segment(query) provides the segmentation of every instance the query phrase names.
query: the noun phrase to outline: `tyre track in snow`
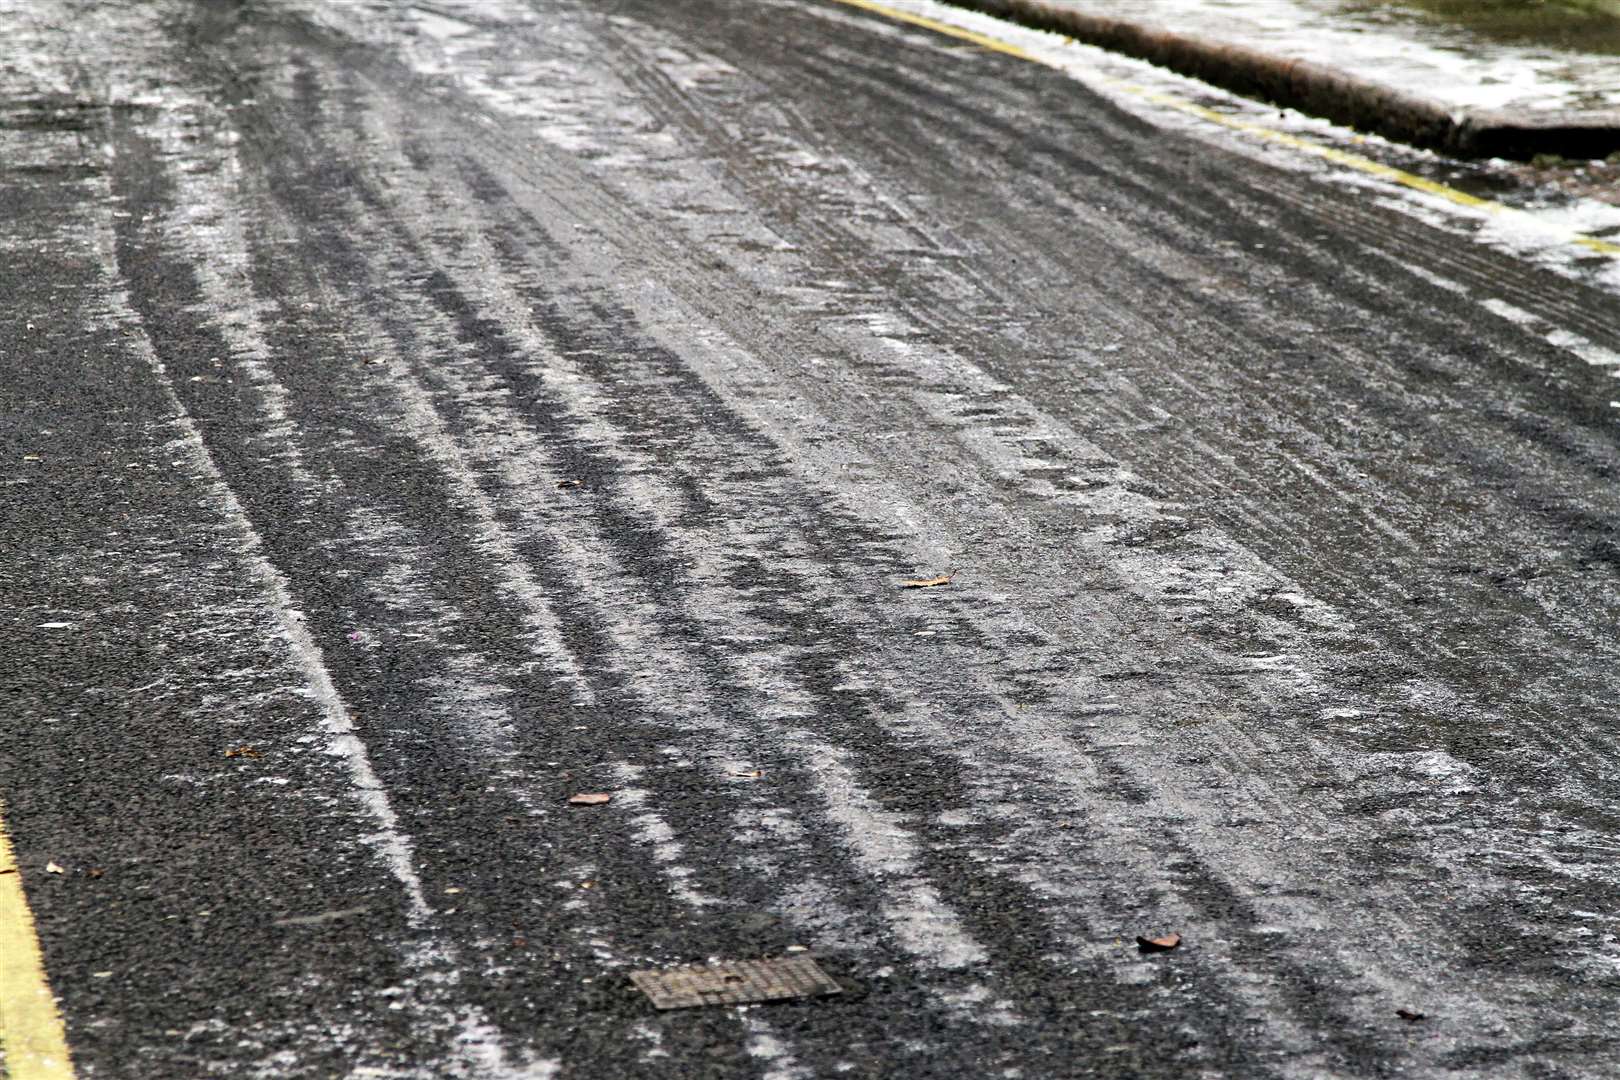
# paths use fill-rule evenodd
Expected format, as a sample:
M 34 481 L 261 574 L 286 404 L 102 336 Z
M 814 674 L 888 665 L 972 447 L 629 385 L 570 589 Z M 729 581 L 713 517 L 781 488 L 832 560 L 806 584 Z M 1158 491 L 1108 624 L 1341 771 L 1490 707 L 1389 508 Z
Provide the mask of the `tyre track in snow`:
M 677 1062 L 719 1076 L 978 1072 L 1309 1075 L 1491 1068 L 1509 1076 L 1604 1053 L 1605 954 L 1545 955 L 1535 942 L 1579 903 L 1601 913 L 1614 885 L 1592 854 L 1614 844 L 1602 731 L 1580 717 L 1602 707 L 1612 594 L 1542 558 L 1539 594 L 1436 582 L 1446 562 L 1498 566 L 1545 530 L 1516 516 L 1542 476 L 1602 534 L 1607 436 L 1526 429 L 1563 398 L 1532 386 L 1555 359 L 1500 322 L 1477 327 L 1443 288 L 1334 266 L 1344 248 L 1279 239 L 1266 218 L 1331 229 L 1264 170 L 1204 161 L 1216 195 L 1181 189 L 1141 122 L 1075 108 L 1102 153 L 1143 155 L 1149 168 L 1083 167 L 1059 145 L 1042 165 L 1013 126 L 1050 88 L 1003 64 L 985 108 L 937 50 L 890 33 L 880 61 L 852 34 L 805 62 L 822 20 L 773 4 L 774 40 L 739 19 L 692 39 L 716 4 L 622 5 L 610 19 L 588 5 L 268 6 L 243 19 L 161 6 L 178 49 L 160 63 L 189 106 L 107 118 L 119 282 L 217 469 L 330 671 L 410 846 L 424 981 L 390 1058 L 360 996 L 344 1038 L 290 1046 L 266 1068 L 314 1074 L 331 1060 L 427 1075 L 458 1059 L 462 1070 L 665 1073 Z M 845 997 L 763 1012 L 650 1015 L 621 979 L 632 965 L 779 951 L 809 944 L 847 984 Z M 1255 366 L 1346 320 L 1369 327 L 1393 309 L 1402 321 L 1366 346 L 1338 341 L 1314 367 Z M 1190 931 L 1173 965 L 1141 960 L 1118 941 L 1153 924 Z M 1435 407 L 1486 419 L 1461 450 L 1409 418 Z M 1514 756 L 1585 744 L 1550 795 Z M 75 1042 L 110 1054 L 88 1020 L 108 1006 L 76 986 L 65 994 Z M 1415 584 L 1484 627 L 1454 632 L 1401 604 Z M 1391 1009 L 1416 998 L 1442 1018 L 1418 1041 L 1388 1031 Z M 1348 243 L 1398 249 L 1396 225 L 1358 212 Z M 1449 336 L 1494 359 L 1492 387 L 1460 374 Z M 894 125 L 859 125 L 825 103 L 853 91 Z M 624 793 L 602 812 L 566 808 L 563 796 L 592 786 Z M 902 577 L 955 570 L 949 590 L 897 593 Z M 1097 313 L 1053 303 L 1050 281 L 1075 282 Z M 1435 507 L 1427 486 L 1461 471 L 1467 494 Z M 1437 273 L 1482 274 L 1493 262 L 1460 254 Z M 1370 432 L 1334 421 L 1346 401 L 1374 416 Z M 1541 818 L 1565 808 L 1584 816 L 1560 837 Z M 1422 345 L 1422 370 L 1392 354 L 1408 338 Z M 1555 994 L 1572 1020 L 1561 1036 L 1544 1005 Z M 1094 186 L 1124 214 L 1075 203 Z M 1220 259 L 1264 241 L 1240 271 Z M 1482 536 L 1458 509 L 1501 523 Z
M 478 430 L 498 430 L 506 433 L 506 437 L 502 442 L 502 451 L 509 454 L 513 449 L 514 434 L 522 429 L 523 419 L 519 417 L 502 417 L 499 423 L 478 422 L 468 425 Z M 673 656 L 661 657 L 659 669 L 667 681 L 671 668 L 678 669 L 681 665 L 680 657 Z M 632 640 L 636 640 L 630 629 L 622 621 L 617 629 L 621 637 L 630 636 Z M 469 397 L 464 386 L 459 392 L 448 396 L 458 400 L 463 400 Z M 526 476 L 533 476 L 537 473 L 529 471 L 526 464 L 518 463 L 519 470 Z M 569 545 L 565 542 L 550 545 L 554 550 L 560 547 L 564 552 L 569 551 Z M 435 292 L 441 294 L 438 298 L 442 302 L 443 287 L 435 286 Z M 932 914 L 924 913 L 920 916 L 925 919 L 938 918 Z M 543 470 L 537 470 L 538 475 L 551 479 Z M 542 481 L 542 490 L 549 490 L 550 485 Z M 587 560 L 594 564 L 601 563 L 601 558 Z M 686 722 L 690 724 L 694 722 L 695 718 L 687 718 Z M 368 247 L 379 243 L 374 240 Z M 775 643 L 777 648 L 781 648 L 780 643 Z M 915 920 L 918 915 L 908 917 Z M 563 365 L 553 363 L 552 367 Z M 754 560 L 762 563 L 764 560 Z M 345 232 L 352 231 L 346 228 Z M 442 434 L 434 437 L 443 437 Z
M 1257 472 L 1245 477 L 1244 493 L 1261 489 L 1278 478 L 1275 471 L 1279 456 L 1316 484 L 1322 485 L 1323 501 L 1346 499 L 1371 511 L 1365 524 L 1378 527 L 1387 542 L 1368 552 L 1369 558 L 1359 561 L 1347 560 L 1341 579 L 1346 589 L 1358 588 L 1369 604 L 1380 596 L 1416 592 L 1409 578 L 1410 570 L 1404 570 L 1405 582 L 1384 569 L 1393 564 L 1400 573 L 1398 552 L 1388 549 L 1387 540 L 1393 540 L 1415 557 L 1412 561 L 1429 561 L 1426 550 L 1435 546 L 1432 532 L 1438 523 L 1431 509 L 1432 496 L 1421 488 L 1411 487 L 1405 494 L 1405 506 L 1389 497 L 1392 483 L 1403 483 L 1406 478 L 1382 468 L 1376 485 L 1354 482 L 1348 490 L 1326 479 L 1340 470 L 1323 468 L 1320 458 L 1342 452 L 1346 442 L 1353 447 L 1360 434 L 1335 439 L 1339 447 L 1326 443 L 1317 432 L 1343 432 L 1346 426 L 1333 417 L 1322 422 L 1297 426 L 1280 446 L 1262 446 L 1268 471 Z M 1530 614 L 1542 624 L 1539 628 L 1521 627 L 1517 618 L 1504 628 L 1515 636 L 1501 642 L 1496 649 L 1482 648 L 1478 642 L 1469 642 L 1468 655 L 1457 655 L 1456 667 L 1464 673 L 1478 672 L 1482 658 L 1493 654 L 1502 658 L 1502 669 L 1491 677 L 1498 682 L 1509 676 L 1519 657 L 1552 655 L 1564 649 L 1559 638 L 1566 632 L 1571 596 L 1542 597 L 1531 596 Z M 1525 479 L 1543 475 L 1560 464 L 1559 458 L 1572 452 L 1566 449 L 1551 458 L 1537 442 L 1545 442 L 1545 436 L 1515 418 L 1501 439 L 1490 440 L 1496 460 L 1486 464 L 1482 455 L 1473 454 L 1467 465 L 1472 469 L 1490 469 L 1491 489 L 1526 487 Z M 1568 743 L 1571 731 L 1560 719 L 1567 714 L 1579 715 L 1601 704 L 1600 696 L 1587 696 L 1568 706 L 1555 702 L 1535 722 L 1525 725 L 1528 735 L 1542 734 L 1549 749 Z M 1481 594 L 1486 603 L 1499 603 L 1501 598 L 1489 583 L 1473 588 L 1442 578 L 1424 584 L 1443 588 L 1442 599 L 1462 606 Z M 1310 325 L 1295 326 L 1280 332 L 1267 329 L 1265 324 L 1242 325 L 1244 340 L 1252 341 L 1270 335 L 1280 352 L 1288 351 L 1288 343 L 1312 332 Z M 1471 398 L 1450 405 L 1460 412 L 1502 417 L 1502 403 L 1499 389 L 1494 400 L 1482 396 L 1471 388 L 1464 388 Z M 1276 369 L 1261 372 L 1265 378 L 1241 382 L 1243 408 L 1252 411 L 1254 403 L 1277 397 L 1275 388 L 1267 388 L 1265 379 L 1276 379 Z M 1388 635 L 1386 640 L 1397 649 L 1405 643 L 1432 637 L 1432 629 L 1421 620 L 1410 620 Z M 1199 457 L 1228 462 L 1233 459 L 1234 446 L 1211 445 L 1196 433 L 1176 434 L 1176 439 L 1193 442 Z M 1578 452 L 1578 460 L 1590 467 L 1603 469 L 1605 439 L 1611 445 L 1613 440 L 1594 431 Z M 1273 515 L 1273 549 L 1286 550 L 1298 532 L 1298 521 L 1294 516 Z M 1386 360 L 1371 352 L 1356 356 L 1356 370 L 1388 370 L 1391 383 L 1410 376 L 1397 369 L 1390 371 Z M 1183 380 L 1186 390 L 1186 411 L 1209 414 L 1208 385 L 1188 385 Z M 1525 508 L 1516 501 L 1488 503 L 1481 509 L 1486 516 L 1513 522 Z M 1392 290 L 1370 296 L 1361 318 L 1370 325 L 1376 313 L 1398 302 Z M 1434 327 L 1433 336 L 1443 338 L 1469 337 L 1475 333 L 1454 317 Z M 1596 778 L 1601 781 L 1606 740 L 1589 743 L 1592 750 L 1575 768 L 1600 769 Z M 1297 398 L 1336 401 L 1346 396 L 1342 380 L 1339 387 L 1325 386 L 1315 395 L 1310 387 Z M 1254 424 L 1241 416 L 1232 416 L 1223 423 L 1208 424 L 1212 431 L 1242 433 Z M 1472 576 L 1464 550 L 1458 550 L 1449 565 L 1435 568 L 1454 579 L 1458 571 Z M 1167 327 L 1196 326 L 1201 320 L 1192 310 L 1178 311 L 1163 321 Z M 976 335 L 971 322 L 942 328 L 941 337 L 956 339 Z M 1205 505 L 1218 506 L 1231 501 L 1226 492 L 1212 484 L 1203 494 Z M 1504 545 L 1474 555 L 1484 563 L 1514 561 L 1502 553 L 1503 546 L 1513 551 L 1512 545 Z M 1514 412 L 1520 417 L 1538 416 L 1542 408 L 1533 398 L 1514 404 Z M 1421 451 L 1424 457 L 1443 460 L 1448 456 L 1440 439 L 1425 439 L 1430 444 Z M 1363 542 L 1355 534 L 1338 525 L 1334 537 L 1336 543 L 1350 548 Z M 1039 295 L 1008 299 L 1008 304 L 1022 311 L 1041 303 Z M 1263 311 L 1267 324 L 1285 325 L 1288 317 L 1285 312 L 1268 308 Z M 1613 643 L 1600 633 L 1586 642 L 1590 650 L 1609 651 Z M 1195 353 L 1208 350 L 1208 337 L 1187 339 L 1184 345 Z M 1458 533 L 1445 539 L 1452 549 L 1462 549 L 1473 538 Z M 1152 420 L 1138 412 L 1121 417 L 1119 423 L 1135 426 Z M 961 95 L 946 98 L 953 116 L 963 111 L 958 103 L 966 93 L 965 86 Z M 1536 369 L 1547 371 L 1546 349 L 1537 347 Z M 1388 341 L 1389 355 L 1398 356 L 1407 349 L 1398 340 Z M 1573 402 L 1575 416 L 1590 416 L 1596 409 Z M 916 306 L 937 312 L 954 310 L 938 302 Z M 933 131 L 948 131 L 947 118 L 942 111 L 938 123 L 930 126 Z M 1582 526 L 1601 529 L 1601 519 L 1591 518 L 1589 510 Z M 1535 276 L 1516 270 L 1513 274 L 1499 275 L 1506 281 Z M 1569 653 L 1571 663 L 1584 663 L 1587 651 Z M 971 160 L 992 161 L 1004 159 L 1005 154 L 987 154 Z M 1588 727 L 1582 733 L 1583 738 L 1604 738 Z M 1419 474 L 1415 479 L 1432 481 L 1434 471 Z M 1256 447 L 1235 448 L 1246 456 L 1252 456 Z M 1275 411 L 1286 418 L 1286 410 L 1298 407 L 1290 404 Z M 1110 406 L 1105 398 L 1094 409 L 1105 410 Z M 1292 384 L 1284 391 L 1292 396 L 1297 392 Z M 1535 441 L 1525 448 L 1525 433 Z M 1602 597 L 1582 597 L 1587 604 Z M 1568 357 L 1553 357 L 1567 366 Z M 1361 283 L 1362 296 L 1366 296 L 1365 282 Z M 1154 404 L 1151 409 L 1158 412 L 1163 406 Z M 1265 215 L 1250 212 L 1245 218 Z M 1510 260 L 1497 260 L 1511 268 Z M 1504 374 L 1516 375 L 1509 366 Z M 1380 499 L 1374 510 L 1373 495 Z M 1600 310 L 1602 305 L 1592 304 L 1591 309 Z M 1582 494 L 1590 503 L 1591 492 Z M 1226 483 L 1229 477 L 1222 475 L 1219 481 Z M 1514 614 L 1521 617 L 1526 613 L 1521 609 Z M 1531 546 L 1521 541 L 1520 548 Z M 1233 189 L 1223 185 L 1221 191 Z M 1583 380 L 1589 388 L 1591 380 Z
M 280 418 L 277 418 L 277 421 L 278 427 L 283 421 L 280 420 Z M 442 455 L 440 455 L 441 457 L 442 459 Z

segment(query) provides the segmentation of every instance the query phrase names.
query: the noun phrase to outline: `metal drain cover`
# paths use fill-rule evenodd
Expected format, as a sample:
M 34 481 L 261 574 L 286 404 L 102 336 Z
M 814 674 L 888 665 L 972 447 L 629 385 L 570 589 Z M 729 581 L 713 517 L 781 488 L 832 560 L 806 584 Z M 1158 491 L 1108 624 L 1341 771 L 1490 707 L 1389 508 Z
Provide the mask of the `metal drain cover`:
M 780 958 L 741 961 L 632 972 L 630 978 L 660 1010 L 709 1005 L 742 1004 L 840 993 L 841 987 L 808 956 L 798 955 Z

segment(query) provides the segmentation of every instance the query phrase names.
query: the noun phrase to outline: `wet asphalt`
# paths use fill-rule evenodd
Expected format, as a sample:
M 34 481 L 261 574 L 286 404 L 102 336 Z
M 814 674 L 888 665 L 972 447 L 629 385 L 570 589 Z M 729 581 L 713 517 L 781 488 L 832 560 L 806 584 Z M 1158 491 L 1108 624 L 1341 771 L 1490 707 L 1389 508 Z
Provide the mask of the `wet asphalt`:
M 0 796 L 81 1077 L 1604 1077 L 1620 1072 L 1620 796 L 1615 697 L 1620 607 L 1620 437 L 1612 376 L 1485 305 L 1503 301 L 1600 348 L 1620 350 L 1615 297 L 1306 175 L 1156 126 L 1053 72 L 818 0 L 372 3 L 0 1 L 0 619 Z M 843 992 L 800 1002 L 656 1012 L 627 978 L 633 969 L 789 954 L 812 954 Z M 1173 953 L 1140 953 L 1137 934 L 1180 933 Z

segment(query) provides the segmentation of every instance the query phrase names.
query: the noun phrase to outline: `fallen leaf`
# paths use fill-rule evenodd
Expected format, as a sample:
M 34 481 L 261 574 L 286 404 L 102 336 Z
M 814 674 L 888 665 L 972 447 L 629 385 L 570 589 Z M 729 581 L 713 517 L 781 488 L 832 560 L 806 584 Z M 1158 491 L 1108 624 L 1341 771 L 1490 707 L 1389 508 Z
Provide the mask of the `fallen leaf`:
M 259 758 L 264 755 L 254 747 L 245 745 L 232 748 L 226 750 L 224 754 L 225 758 L 236 758 L 240 757 L 255 758 Z
M 1426 1019 L 1426 1014 L 1416 1011 L 1403 1008 L 1396 1008 L 1396 1015 L 1402 1019 L 1409 1022 L 1416 1022 Z
M 46 866 L 46 872 L 53 874 L 65 874 L 65 869 L 53 861 L 49 861 Z
M 764 775 L 763 770 L 758 769 L 744 771 L 742 770 L 733 770 L 730 775 L 737 778 L 759 778 Z
M 105 872 L 104 868 L 97 867 L 88 869 L 87 876 L 93 879 L 99 878 L 103 876 Z
M 922 579 L 910 579 L 900 583 L 901 588 L 925 588 L 946 585 L 952 582 L 952 575 L 942 575 L 937 577 Z
M 1162 936 L 1153 937 L 1139 936 L 1136 939 L 1139 950 L 1143 952 L 1168 952 L 1178 947 L 1181 943 L 1181 936 L 1177 933 L 1170 933 Z
M 611 793 L 577 793 L 568 798 L 568 803 L 575 805 L 586 805 L 590 806 L 606 804 L 612 799 Z
M 557 485 L 558 489 L 567 488 L 576 488 L 582 486 L 583 481 L 578 479 L 560 480 Z
M 587 880 L 578 883 L 580 889 L 594 889 L 596 885 L 595 880 Z

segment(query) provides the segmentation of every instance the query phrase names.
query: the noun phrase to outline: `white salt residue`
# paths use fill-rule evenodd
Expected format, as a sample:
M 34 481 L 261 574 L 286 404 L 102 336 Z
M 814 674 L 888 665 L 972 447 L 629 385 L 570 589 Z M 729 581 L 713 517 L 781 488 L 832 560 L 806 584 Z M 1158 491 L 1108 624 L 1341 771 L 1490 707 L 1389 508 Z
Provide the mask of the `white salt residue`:
M 808 731 L 800 730 L 791 735 L 806 761 L 817 763 L 809 772 L 821 794 L 826 815 L 840 827 L 855 863 L 870 876 L 885 883 L 883 906 L 885 919 L 908 951 L 942 968 L 963 969 L 987 963 L 987 954 L 932 885 L 927 882 L 918 864 L 918 839 L 899 814 L 884 809 L 859 782 L 843 748 L 832 746 Z
M 613 770 L 618 784 L 613 793 L 614 804 L 637 814 L 629 821 L 636 829 L 636 837 L 650 852 L 656 864 L 667 880 L 671 895 L 695 909 L 714 906 L 719 901 L 703 892 L 689 882 L 695 871 L 684 862 L 685 848 L 677 839 L 673 828 L 657 811 L 649 808 L 649 792 L 634 785 L 640 780 L 643 769 L 625 762 L 616 763 Z
M 648 1048 L 641 1053 L 640 1060 L 644 1063 L 653 1063 L 660 1059 L 666 1059 L 670 1057 L 669 1051 L 664 1048 L 662 1036 L 659 1030 L 646 1023 L 640 1023 L 630 1030 L 630 1036 L 646 1043 Z
M 325 487 L 305 466 L 300 429 L 289 413 L 290 396 L 271 366 L 273 354 L 265 335 L 262 316 L 268 305 L 251 297 L 243 287 L 250 275 L 242 209 L 231 196 L 242 169 L 233 149 L 238 139 L 214 139 L 223 149 L 217 152 L 196 138 L 197 116 L 163 109 L 159 136 L 168 154 L 212 155 L 211 168 L 174 170 L 177 197 L 165 223 L 166 238 L 185 252 L 213 327 L 226 342 L 228 356 L 213 358 L 222 378 L 234 371 L 256 389 L 254 401 L 264 423 L 256 438 L 296 481 L 295 488 L 306 500 Z M 232 128 L 220 133 L 236 134 Z
M 204 440 L 200 426 L 183 401 L 166 366 L 145 333 L 125 334 L 126 346 L 151 373 L 168 406 L 178 437 L 164 449 L 183 460 L 213 510 L 225 521 L 236 542 L 236 560 L 263 597 L 266 611 L 317 709 L 326 753 L 341 762 L 348 776 L 350 792 L 370 828 L 354 840 L 371 848 L 402 890 L 407 921 L 418 930 L 429 930 L 435 914 L 416 868 L 416 846 L 375 769 L 353 715 L 334 680 L 324 654 L 295 603 L 289 581 L 268 555 L 264 540 Z M 519 1080 L 551 1080 L 558 1067 L 552 1061 L 512 1062 L 507 1056 L 498 1033 L 478 1006 L 456 1002 L 443 1010 L 458 1030 L 458 1058 L 452 1074 Z M 108 318 L 121 328 L 141 326 L 119 268 L 111 218 L 98 218 L 88 240 L 98 257 L 104 277 Z M 452 947 L 432 940 L 405 945 L 403 951 L 412 965 L 424 972 L 419 983 L 452 991 L 462 974 Z
M 548 595 L 517 549 L 516 541 L 502 522 L 496 505 L 484 491 L 460 444 L 451 436 L 427 393 L 416 383 L 403 362 L 379 334 L 375 344 L 379 351 L 387 346 L 386 368 L 393 377 L 396 400 L 406 424 L 426 455 L 436 461 L 456 501 L 479 527 L 478 545 L 490 557 L 488 564 L 503 590 L 521 602 L 520 614 L 531 630 L 530 645 L 558 668 L 562 681 L 568 684 L 580 702 L 591 704 L 595 695 L 580 663 L 564 639 L 560 621 Z M 336 296 L 327 298 L 335 305 L 341 302 Z
M 476 26 L 418 6 L 412 6 L 409 11 L 409 16 L 417 29 L 441 42 L 446 42 L 476 32 Z
M 144 360 L 168 398 L 175 417 L 172 422 L 183 434 L 178 444 L 190 457 L 190 465 L 211 489 L 210 495 L 242 537 L 240 560 L 263 590 L 293 660 L 297 664 L 321 713 L 329 753 L 345 762 L 357 800 L 363 805 L 377 828 L 368 838 L 405 892 L 409 917 L 415 926 L 424 924 L 433 913 L 414 865 L 414 842 L 402 826 L 388 794 L 374 768 L 347 705 L 337 689 L 319 645 L 315 642 L 294 602 L 286 579 L 265 553 L 263 541 L 241 503 L 220 472 L 196 424 L 175 390 L 165 367 L 144 335 L 131 335 L 126 341 Z M 110 276 L 117 275 L 110 239 L 99 237 Z
M 1590 365 L 1610 367 L 1620 366 L 1620 353 L 1595 344 L 1583 336 L 1554 326 L 1539 316 L 1506 301 L 1494 298 L 1481 300 L 1481 305 L 1493 313 L 1542 337 L 1550 343 L 1573 353 Z
M 774 1031 L 770 1024 L 752 1011 L 742 1013 L 742 1023 L 749 1036 L 745 1046 L 746 1052 L 763 1066 L 760 1080 L 810 1080 L 815 1075 L 797 1062 L 784 1042 Z

